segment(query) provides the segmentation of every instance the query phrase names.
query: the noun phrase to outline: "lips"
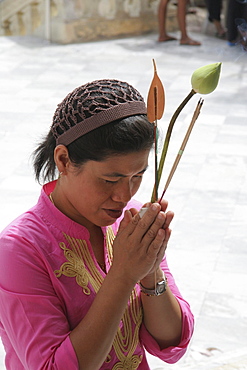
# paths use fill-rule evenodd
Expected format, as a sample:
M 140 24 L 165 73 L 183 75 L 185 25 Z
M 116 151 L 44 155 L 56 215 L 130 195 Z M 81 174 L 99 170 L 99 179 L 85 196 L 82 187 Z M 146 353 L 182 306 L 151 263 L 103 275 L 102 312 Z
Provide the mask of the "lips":
M 114 219 L 115 219 L 119 218 L 122 214 L 122 209 L 118 210 L 110 209 L 104 209 L 104 210 L 108 216 L 109 216 Z

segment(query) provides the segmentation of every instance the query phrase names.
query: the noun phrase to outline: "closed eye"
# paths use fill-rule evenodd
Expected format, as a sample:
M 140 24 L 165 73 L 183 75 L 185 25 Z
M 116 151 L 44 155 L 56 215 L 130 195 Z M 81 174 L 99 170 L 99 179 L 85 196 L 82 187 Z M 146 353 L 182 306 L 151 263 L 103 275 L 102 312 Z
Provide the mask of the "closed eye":
M 119 181 L 117 180 L 114 181 L 110 180 L 104 180 L 105 183 L 114 184 L 115 184 Z

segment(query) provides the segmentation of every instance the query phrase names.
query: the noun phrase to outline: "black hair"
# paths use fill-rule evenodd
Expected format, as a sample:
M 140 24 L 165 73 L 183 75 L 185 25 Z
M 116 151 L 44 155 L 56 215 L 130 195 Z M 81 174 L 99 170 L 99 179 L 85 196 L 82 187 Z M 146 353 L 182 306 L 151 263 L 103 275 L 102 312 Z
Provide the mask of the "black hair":
M 77 139 L 67 146 L 68 151 L 71 162 L 78 168 L 89 160 L 98 161 L 102 161 L 113 155 L 119 155 L 151 149 L 154 141 L 153 132 L 153 125 L 148 120 L 146 115 L 135 115 L 119 120 L 110 123 L 93 130 Z M 54 180 L 57 174 L 56 167 L 54 160 L 54 150 L 56 146 L 56 142 L 51 129 L 48 134 L 40 143 L 33 153 L 33 165 L 36 179 L 39 183 Z

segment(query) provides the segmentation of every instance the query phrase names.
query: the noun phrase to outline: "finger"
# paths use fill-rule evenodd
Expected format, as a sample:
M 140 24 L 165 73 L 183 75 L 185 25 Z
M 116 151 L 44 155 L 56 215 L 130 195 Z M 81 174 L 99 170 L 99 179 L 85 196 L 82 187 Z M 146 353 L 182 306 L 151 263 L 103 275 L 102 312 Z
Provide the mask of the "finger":
M 120 223 L 119 227 L 118 232 L 119 233 L 124 230 L 131 221 L 132 219 L 132 215 L 130 211 L 131 210 L 127 210 L 124 212 L 124 216 L 121 222 Z
M 143 207 L 145 208 L 149 208 L 150 207 L 152 203 L 150 202 L 148 202 L 144 204 Z
M 159 212 L 156 217 L 153 223 L 147 231 L 143 238 L 143 242 L 147 244 L 147 246 L 155 239 L 159 230 L 163 228 L 165 224 L 166 220 L 166 214 L 163 212 Z
M 167 228 L 163 231 L 165 231 L 165 236 L 164 238 L 162 247 L 160 248 L 160 252 L 162 255 L 162 259 L 164 255 L 168 245 L 168 242 L 170 238 L 171 234 L 171 229 L 169 228 Z
M 138 213 L 138 210 L 134 208 L 130 208 L 129 210 L 131 213 L 133 217 Z
M 170 238 L 172 230 L 170 228 L 166 228 L 166 234 L 164 242 L 167 248 L 167 246 L 168 242 Z
M 131 222 L 127 223 L 128 222 L 124 222 L 124 226 L 126 225 L 126 227 L 124 227 L 124 231 L 127 235 L 133 235 L 136 241 L 142 242 L 141 241 L 141 240 L 155 220 L 157 215 L 162 207 L 157 203 L 155 203 L 150 206 L 142 217 L 140 217 L 139 213 L 136 213 L 134 217 L 131 218 Z
M 168 211 L 166 214 L 166 218 L 165 222 L 163 226 L 164 229 L 169 227 L 174 217 L 174 213 L 172 211 Z
M 140 215 L 138 214 L 133 218 L 133 222 L 137 225 L 136 226 L 135 232 L 141 237 L 143 237 L 149 230 L 152 224 L 155 222 L 156 218 L 160 211 L 161 207 L 158 203 L 154 203 L 146 210 L 145 214 L 140 217 Z
M 167 247 L 169 239 L 171 235 L 171 229 L 167 229 L 162 231 L 166 232 L 165 233 L 165 237 L 163 241 L 162 246 L 160 248 L 158 253 L 157 254 L 156 260 L 154 266 L 154 270 L 158 268 L 160 265 L 164 257 Z
M 166 212 L 168 205 L 168 201 L 166 200 L 161 200 L 160 204 L 161 206 L 161 210 L 164 212 Z
M 164 248 L 164 243 L 166 236 L 166 230 L 162 229 L 159 229 L 156 236 L 153 240 L 149 245 L 146 252 L 148 257 L 152 259 L 153 259 L 153 263 L 155 264 L 160 253 L 162 253 L 162 249 Z
M 138 210 L 134 208 L 129 208 L 131 209 L 126 210 L 124 214 L 124 217 L 120 223 L 119 230 L 118 228 L 118 232 L 122 230 L 131 222 L 133 217 L 138 213 Z
M 138 211 L 132 218 L 131 222 L 128 226 L 128 230 L 129 234 L 133 233 L 137 228 L 137 234 L 139 230 L 140 237 L 141 235 L 145 233 L 150 226 L 154 220 L 157 214 L 160 209 L 160 205 L 158 204 L 150 204 L 152 205 L 148 208 L 144 210 L 146 210 L 145 215 L 140 216 L 140 214 Z

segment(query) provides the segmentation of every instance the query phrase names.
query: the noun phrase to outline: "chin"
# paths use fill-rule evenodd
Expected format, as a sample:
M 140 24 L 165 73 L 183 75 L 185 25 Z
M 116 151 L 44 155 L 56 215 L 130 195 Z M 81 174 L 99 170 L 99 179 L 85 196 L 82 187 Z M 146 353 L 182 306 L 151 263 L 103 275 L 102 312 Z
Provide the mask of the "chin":
M 116 220 L 111 220 L 113 221 L 108 221 L 107 223 L 107 221 L 100 223 L 101 224 L 97 226 L 104 227 L 110 226 L 115 223 Z

